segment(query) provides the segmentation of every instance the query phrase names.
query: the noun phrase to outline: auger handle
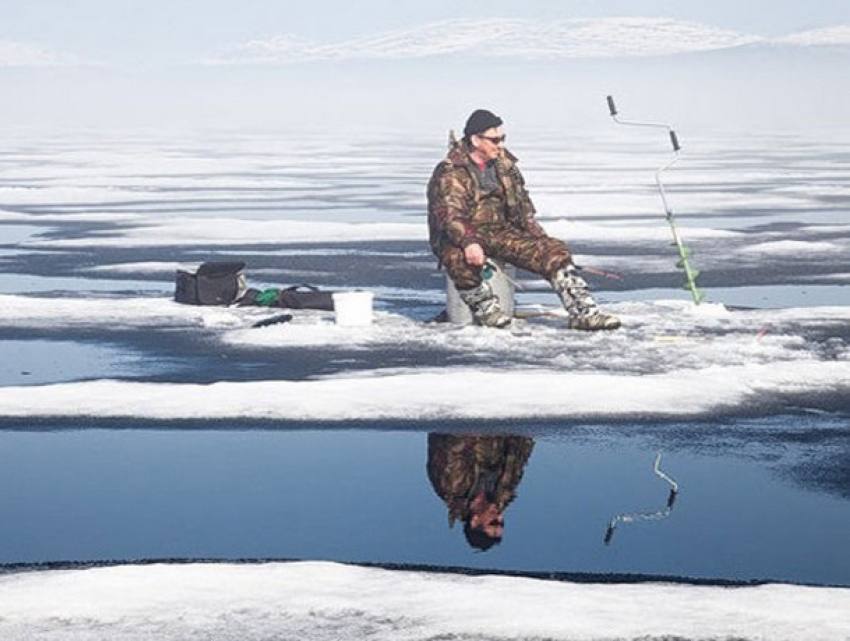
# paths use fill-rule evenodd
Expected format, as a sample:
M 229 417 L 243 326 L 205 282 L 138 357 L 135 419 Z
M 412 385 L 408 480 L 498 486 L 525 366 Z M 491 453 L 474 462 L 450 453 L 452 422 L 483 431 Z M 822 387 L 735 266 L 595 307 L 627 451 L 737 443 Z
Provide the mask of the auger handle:
M 676 132 L 670 128 L 669 134 L 673 149 L 676 152 L 680 151 L 680 146 Z
M 667 507 L 668 509 L 672 509 L 678 494 L 677 490 L 671 489 L 669 495 L 668 494 Z
M 607 101 L 609 110 L 612 117 L 617 116 L 618 112 L 613 98 L 611 95 L 607 95 Z

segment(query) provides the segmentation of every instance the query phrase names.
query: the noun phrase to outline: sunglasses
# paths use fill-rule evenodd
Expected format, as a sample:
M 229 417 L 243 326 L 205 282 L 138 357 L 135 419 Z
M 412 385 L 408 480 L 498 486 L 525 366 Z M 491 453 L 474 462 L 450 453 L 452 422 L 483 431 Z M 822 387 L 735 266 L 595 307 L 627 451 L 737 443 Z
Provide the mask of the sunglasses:
M 494 137 L 488 136 L 478 135 L 478 137 L 486 140 L 496 145 L 503 143 L 506 139 L 506 135 L 496 136 L 492 136 Z

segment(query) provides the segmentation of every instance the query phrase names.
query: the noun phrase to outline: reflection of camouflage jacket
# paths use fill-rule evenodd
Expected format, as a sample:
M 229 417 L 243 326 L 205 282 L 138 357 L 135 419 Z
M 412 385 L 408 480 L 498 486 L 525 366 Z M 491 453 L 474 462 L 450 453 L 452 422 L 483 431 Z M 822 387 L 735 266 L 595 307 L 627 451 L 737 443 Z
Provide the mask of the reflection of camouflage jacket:
M 427 188 L 429 220 L 430 242 L 432 248 L 437 255 L 446 243 L 462 248 L 475 242 L 481 242 L 476 233 L 476 227 L 488 223 L 507 223 L 537 236 L 545 233 L 534 217 L 535 210 L 528 193 L 515 156 L 505 149 L 495 163 L 495 168 L 498 187 L 489 192 L 482 189 L 467 144 L 463 141 L 453 143 L 447 157 L 435 168 Z
M 464 520 L 468 512 L 467 504 L 482 477 L 487 474 L 495 474 L 495 486 L 492 491 L 500 512 L 516 497 L 516 489 L 522 477 L 523 469 L 533 449 L 533 440 L 527 437 L 513 436 L 479 436 L 440 434 L 428 434 L 428 453 L 427 472 L 434 490 L 445 502 L 448 508 L 450 526 L 458 519 Z

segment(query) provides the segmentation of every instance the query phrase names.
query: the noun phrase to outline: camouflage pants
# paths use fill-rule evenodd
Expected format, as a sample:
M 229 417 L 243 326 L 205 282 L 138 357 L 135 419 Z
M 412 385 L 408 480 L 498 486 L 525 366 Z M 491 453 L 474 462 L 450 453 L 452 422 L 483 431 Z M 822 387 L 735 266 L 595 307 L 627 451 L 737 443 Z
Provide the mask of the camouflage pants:
M 565 267 L 572 262 L 571 252 L 564 242 L 548 236 L 535 236 L 509 225 L 501 224 L 492 224 L 479 227 L 477 233 L 487 257 L 512 264 L 521 269 L 535 273 L 550 281 L 557 270 Z M 462 249 L 446 244 L 438 257 L 457 289 L 471 289 L 481 284 L 480 267 L 471 266 L 466 263 Z

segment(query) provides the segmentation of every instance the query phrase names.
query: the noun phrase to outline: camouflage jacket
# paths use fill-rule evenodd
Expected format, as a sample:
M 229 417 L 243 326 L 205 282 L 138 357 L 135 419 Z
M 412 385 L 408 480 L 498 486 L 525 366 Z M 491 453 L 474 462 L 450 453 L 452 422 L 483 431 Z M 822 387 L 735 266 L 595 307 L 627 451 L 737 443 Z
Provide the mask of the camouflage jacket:
M 517 165 L 517 158 L 505 149 L 495 163 L 495 169 L 498 187 L 492 191 L 486 191 L 482 188 L 466 142 L 453 142 L 447 157 L 434 170 L 427 188 L 430 244 L 434 252 L 439 255 L 446 243 L 461 248 L 473 243 L 482 243 L 477 229 L 482 225 L 493 223 L 503 224 L 507 223 L 536 236 L 545 235 L 544 231 L 535 218 L 535 209 L 526 189 L 524 179 Z
M 494 497 L 500 513 L 515 498 L 517 487 L 522 477 L 524 467 L 533 449 L 533 440 L 527 437 L 513 436 L 474 436 L 431 433 L 428 437 L 428 452 L 427 473 L 435 491 L 447 505 L 450 527 L 458 519 L 464 520 L 467 516 L 469 500 L 482 475 L 495 473 Z

